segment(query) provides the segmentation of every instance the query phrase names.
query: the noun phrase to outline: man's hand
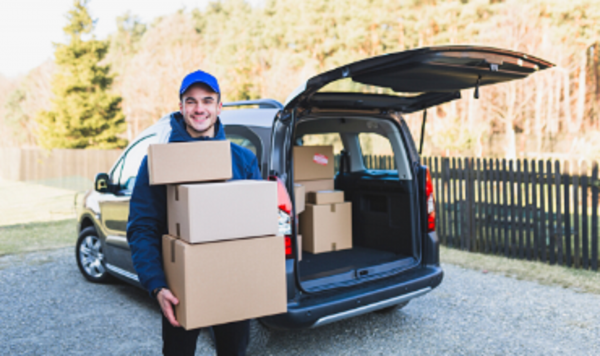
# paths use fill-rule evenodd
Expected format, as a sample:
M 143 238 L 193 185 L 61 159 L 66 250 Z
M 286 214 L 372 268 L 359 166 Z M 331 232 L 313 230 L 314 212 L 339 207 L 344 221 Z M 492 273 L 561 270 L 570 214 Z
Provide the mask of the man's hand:
M 179 302 L 177 298 L 173 295 L 169 289 L 164 288 L 159 291 L 157 295 L 157 299 L 164 315 L 168 320 L 174 327 L 179 327 L 181 326 L 175 318 L 173 305 L 178 305 Z

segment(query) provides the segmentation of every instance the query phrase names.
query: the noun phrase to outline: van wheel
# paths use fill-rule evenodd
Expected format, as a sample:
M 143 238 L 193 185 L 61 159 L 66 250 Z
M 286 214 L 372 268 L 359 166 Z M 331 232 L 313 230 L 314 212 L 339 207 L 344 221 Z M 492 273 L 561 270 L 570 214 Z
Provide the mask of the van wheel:
M 80 271 L 87 280 L 96 283 L 105 283 L 111 281 L 112 277 L 106 270 L 102 243 L 94 227 L 90 226 L 82 230 L 79 235 L 76 245 L 75 252 L 77 264 Z
M 405 307 L 409 302 L 410 301 L 408 301 L 398 304 L 385 308 L 375 311 L 376 313 L 383 314 L 387 314 L 392 313 Z
M 250 355 L 259 355 L 264 354 L 264 350 L 271 337 L 271 331 L 265 326 L 258 321 L 253 319 L 254 320 L 250 320 L 249 340 L 249 344 L 246 352 Z M 215 342 L 213 329 L 209 327 L 205 329 L 205 333 L 207 340 L 213 348 L 215 346 Z

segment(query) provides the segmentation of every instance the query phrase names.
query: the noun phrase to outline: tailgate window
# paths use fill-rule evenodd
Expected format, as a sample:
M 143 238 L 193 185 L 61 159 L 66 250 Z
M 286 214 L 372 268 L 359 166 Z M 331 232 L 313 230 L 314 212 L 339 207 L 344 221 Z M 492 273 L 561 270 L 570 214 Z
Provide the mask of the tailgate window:
M 394 154 L 392 146 L 389 139 L 382 135 L 375 133 L 361 133 L 358 135 L 364 166 L 368 169 L 378 169 L 382 170 L 395 169 Z

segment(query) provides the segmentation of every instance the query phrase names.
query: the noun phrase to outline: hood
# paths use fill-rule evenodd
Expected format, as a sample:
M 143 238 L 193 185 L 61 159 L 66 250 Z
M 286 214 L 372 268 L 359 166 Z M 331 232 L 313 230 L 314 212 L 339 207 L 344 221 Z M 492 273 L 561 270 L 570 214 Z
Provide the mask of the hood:
M 185 142 L 192 141 L 215 140 L 225 140 L 226 138 L 224 129 L 219 117 L 215 124 L 215 136 L 211 138 L 205 137 L 194 138 L 187 132 L 186 127 L 183 116 L 180 112 L 175 112 L 171 114 L 170 120 L 171 128 L 171 133 L 169 138 L 169 142 Z

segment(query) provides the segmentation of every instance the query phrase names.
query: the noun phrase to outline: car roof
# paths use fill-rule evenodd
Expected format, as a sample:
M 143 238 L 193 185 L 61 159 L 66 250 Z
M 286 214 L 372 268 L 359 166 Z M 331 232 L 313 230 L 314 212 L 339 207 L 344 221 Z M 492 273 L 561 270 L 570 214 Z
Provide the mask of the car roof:
M 234 125 L 251 126 L 267 128 L 271 128 L 275 117 L 279 111 L 279 109 L 274 109 L 270 108 L 266 109 L 258 108 L 260 109 L 224 109 L 219 116 L 222 122 L 225 126 Z
M 219 117 L 225 127 L 235 125 L 264 128 L 271 129 L 275 117 L 279 111 L 279 109 L 267 108 L 261 108 L 257 109 L 227 109 L 222 111 Z M 140 138 L 155 134 L 159 136 L 159 142 L 167 142 L 171 131 L 170 118 L 173 113 L 166 114 L 155 123 L 141 132 L 132 143 L 137 142 Z

